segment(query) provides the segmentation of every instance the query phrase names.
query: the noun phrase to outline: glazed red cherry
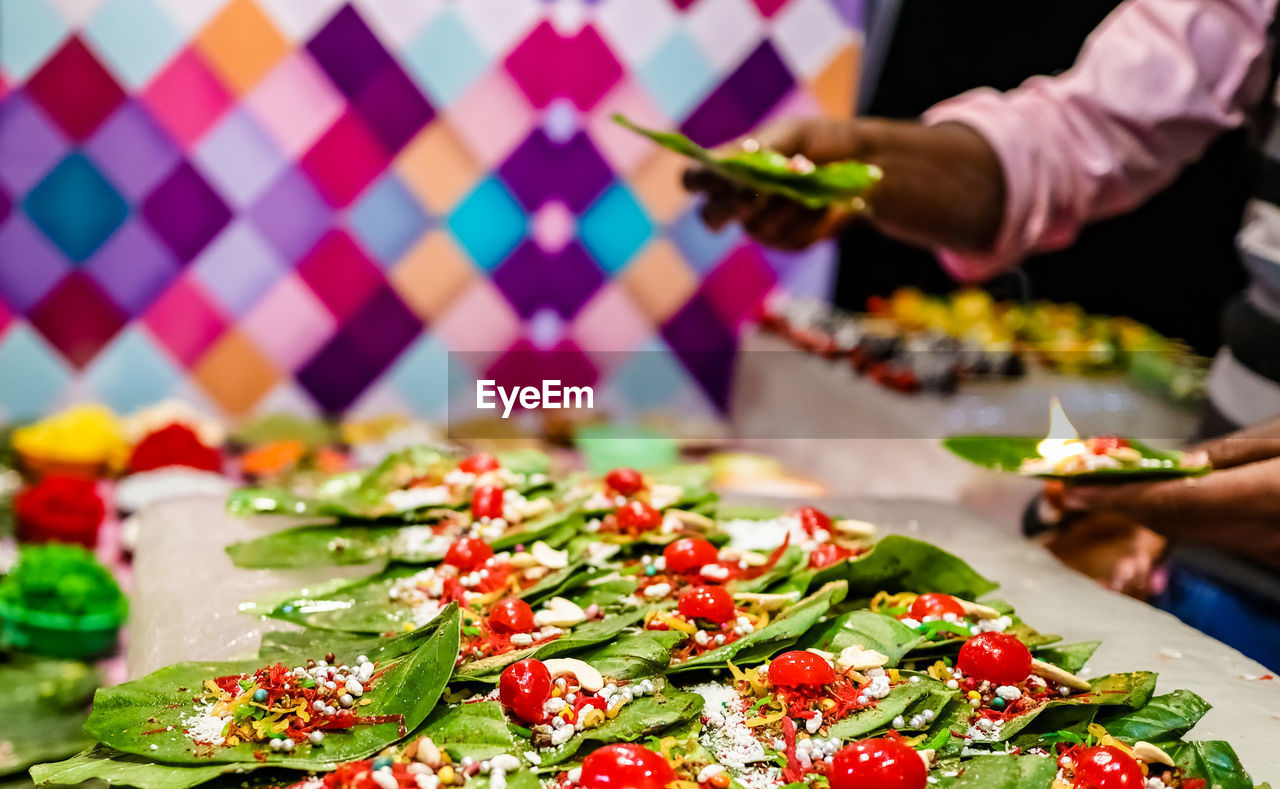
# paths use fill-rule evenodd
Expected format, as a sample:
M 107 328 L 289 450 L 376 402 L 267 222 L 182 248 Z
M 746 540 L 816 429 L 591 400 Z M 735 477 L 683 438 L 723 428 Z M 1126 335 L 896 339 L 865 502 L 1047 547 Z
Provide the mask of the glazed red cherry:
M 829 775 L 830 789 L 923 789 L 927 784 L 928 772 L 920 755 L 912 748 L 899 741 L 885 738 L 865 740 L 848 745 L 835 754 Z
M 687 618 L 704 619 L 723 624 L 733 620 L 736 612 L 732 596 L 721 586 L 696 586 L 688 589 L 681 594 L 678 601 L 678 612 Z
M 488 622 L 495 631 L 501 633 L 526 633 L 532 631 L 535 626 L 534 614 L 530 604 L 518 598 L 505 598 L 494 605 L 488 616 Z
M 674 770 L 662 756 L 640 745 L 625 743 L 615 743 L 597 749 L 589 754 L 582 764 L 579 784 L 584 789 L 663 789 L 675 780 Z
M 482 452 L 467 457 L 461 460 L 458 465 L 458 469 L 464 472 L 475 474 L 479 474 L 496 470 L 501 466 L 499 462 L 493 455 Z
M 1003 685 L 1012 685 L 1026 680 L 1031 672 L 1032 657 L 1027 647 L 1014 636 L 1002 633 L 987 632 L 970 637 L 959 651 L 957 666 L 963 673 L 971 677 Z
M 472 516 L 476 519 L 486 518 L 495 519 L 503 517 L 504 489 L 500 486 L 485 485 L 475 488 L 472 497 Z
M 487 560 L 493 556 L 493 549 L 482 540 L 474 537 L 463 537 L 454 541 L 447 550 L 444 560 L 444 564 L 450 565 L 464 571 L 469 571 L 477 569 L 483 566 Z
M 704 565 L 718 562 L 718 552 L 713 544 L 703 538 L 681 538 L 667 545 L 663 551 L 667 572 L 684 573 L 697 572 Z
M 1124 448 L 1129 446 L 1128 442 L 1124 439 L 1117 436 L 1100 436 L 1090 440 L 1089 447 L 1092 452 L 1097 455 L 1105 455 L 1114 450 Z
M 1138 789 L 1145 786 L 1146 779 L 1140 765 L 1132 756 L 1117 748 L 1110 746 L 1098 746 L 1082 751 L 1076 759 L 1073 780 L 1074 789 Z
M 782 687 L 808 687 L 824 685 L 836 681 L 837 676 L 831 664 L 819 655 L 809 651 L 797 650 L 783 653 L 768 664 L 768 679 L 771 684 Z
M 819 531 L 831 532 L 832 528 L 832 522 L 829 516 L 816 508 L 809 506 L 802 506 L 794 510 L 792 514 L 799 519 L 800 523 L 806 534 L 813 536 Z
M 550 698 L 552 690 L 552 678 L 548 669 L 542 661 L 530 658 L 512 664 L 501 672 L 499 683 L 499 698 L 502 704 L 518 718 L 528 723 L 537 723 L 543 719 L 543 704 Z
M 909 612 L 910 617 L 918 621 L 923 621 L 924 617 L 931 616 L 941 619 L 945 614 L 952 614 L 958 617 L 963 617 L 965 613 L 963 606 L 954 598 L 949 595 L 937 593 L 922 594 L 914 600 L 910 607 Z
M 835 564 L 852 555 L 853 552 L 831 543 L 823 543 L 810 552 L 809 559 L 809 568 L 814 569 L 822 569 Z
M 614 511 L 614 516 L 618 530 L 624 533 L 636 534 L 656 528 L 662 524 L 662 514 L 644 501 L 631 501 Z
M 622 467 L 611 470 L 605 477 L 605 483 L 611 489 L 621 495 L 629 497 L 644 489 L 644 481 L 642 475 L 636 469 Z

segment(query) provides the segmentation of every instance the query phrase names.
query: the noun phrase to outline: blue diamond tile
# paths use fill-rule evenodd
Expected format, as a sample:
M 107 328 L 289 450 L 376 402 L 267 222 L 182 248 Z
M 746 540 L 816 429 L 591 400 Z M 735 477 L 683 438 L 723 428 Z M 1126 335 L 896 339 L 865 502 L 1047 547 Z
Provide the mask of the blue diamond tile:
M 449 381 L 454 379 L 450 369 L 450 353 L 442 341 L 436 335 L 426 334 L 406 350 L 387 374 L 387 378 L 401 397 L 414 408 L 415 413 L 428 417 L 442 418 L 446 415 L 449 396 Z
M 161 350 L 157 348 L 144 330 L 136 325 L 119 335 L 95 357 L 85 375 L 87 382 L 101 401 L 116 412 L 129 412 L 163 399 L 170 394 L 183 378 L 182 374 Z
M 678 28 L 636 69 L 635 75 L 668 118 L 684 118 L 714 86 L 716 81 L 716 70 L 707 60 L 687 32 Z
M 89 257 L 125 219 L 129 209 L 124 200 L 83 155 L 76 153 L 66 158 L 28 194 L 24 204 L 28 214 L 38 227 L 69 257 L 76 261 L 82 261 Z
M 24 79 L 51 54 L 67 32 L 67 24 L 54 10 L 51 3 L 28 0 L 0 0 L 0 64 L 14 81 Z
M 485 71 L 490 59 L 486 51 L 454 10 L 447 8 L 433 19 L 408 45 L 400 54 L 405 66 L 413 78 L 438 106 L 450 104 L 461 95 Z
M 605 271 L 612 273 L 620 270 L 645 243 L 653 232 L 653 225 L 646 213 L 630 192 L 619 183 L 611 187 L 583 214 L 579 226 L 579 234 L 582 242 Z
M 526 234 L 527 218 L 515 198 L 497 178 L 491 177 L 481 183 L 455 207 L 447 222 L 448 228 L 478 266 L 486 270 L 492 270 L 512 251 Z
M 419 203 L 395 174 L 389 172 L 364 194 L 350 212 L 348 218 L 349 224 L 366 247 L 385 268 L 398 261 L 429 226 L 429 220 Z
M 736 223 L 732 223 L 718 233 L 712 232 L 700 218 L 698 208 L 694 207 L 680 215 L 668 229 L 668 235 L 684 256 L 698 272 L 705 274 L 712 270 L 743 238 L 741 227 Z
M 151 0 L 109 0 L 96 13 L 84 30 L 88 37 L 118 75 L 130 86 L 136 88 L 145 84 L 179 49 L 183 40 L 181 32 Z
M 14 323 L 6 334 L 0 336 L 0 370 L 21 370 L 22 375 L 0 375 L 0 407 L 5 411 L 4 416 L 11 420 L 22 420 L 44 415 L 69 381 L 69 371 L 57 352 L 24 323 Z

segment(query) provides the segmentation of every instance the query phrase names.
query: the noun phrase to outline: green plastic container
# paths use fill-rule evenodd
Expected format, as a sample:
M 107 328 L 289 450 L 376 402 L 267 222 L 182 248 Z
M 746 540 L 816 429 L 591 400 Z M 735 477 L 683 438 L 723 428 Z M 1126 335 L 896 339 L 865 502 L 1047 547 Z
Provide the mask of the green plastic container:
M 58 658 L 84 658 L 96 656 L 111 651 L 116 646 L 120 627 L 125 618 L 125 612 L 102 613 L 80 616 L 34 611 L 0 602 L 0 644 L 12 649 Z

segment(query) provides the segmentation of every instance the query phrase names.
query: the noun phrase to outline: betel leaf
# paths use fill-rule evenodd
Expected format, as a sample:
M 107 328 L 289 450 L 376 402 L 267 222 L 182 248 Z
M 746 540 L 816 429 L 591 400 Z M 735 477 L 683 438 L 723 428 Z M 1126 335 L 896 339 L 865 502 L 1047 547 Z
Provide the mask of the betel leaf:
M 185 735 L 186 721 L 198 708 L 192 699 L 207 679 L 253 672 L 262 665 L 260 660 L 228 662 L 189 662 L 170 665 L 140 679 L 98 691 L 85 730 L 103 744 L 124 752 L 179 764 L 300 761 L 332 762 L 363 758 L 403 738 L 402 726 L 410 731 L 426 718 L 446 684 L 456 659 L 460 627 L 460 612 L 454 604 L 429 626 L 379 644 L 368 656 L 380 664 L 389 664 L 365 699 L 371 702 L 358 708 L 361 716 L 403 716 L 403 725 L 393 722 L 357 726 L 349 731 L 329 733 L 322 748 L 305 745 L 291 756 L 269 751 L 259 743 L 246 743 L 221 747 L 197 746 Z M 355 655 L 344 655 L 346 662 L 353 662 Z
M 971 600 L 976 599 L 994 590 L 997 584 L 985 578 L 959 557 L 927 543 L 900 535 L 889 535 L 877 542 L 870 551 L 858 557 L 842 561 L 821 570 L 800 572 L 782 584 L 780 588 L 812 588 L 831 581 L 844 580 L 848 582 L 850 598 L 870 597 L 880 591 L 896 592 L 907 591 L 920 593 L 940 592 Z
M 618 742 L 632 742 L 678 723 L 694 719 L 702 711 L 703 701 L 701 696 L 683 691 L 667 684 L 661 679 L 654 679 L 655 692 L 635 699 L 624 705 L 616 718 L 609 719 L 601 726 L 578 733 L 562 745 L 539 752 L 542 767 L 565 763 L 584 749 L 591 750 L 601 745 Z
M 744 637 L 684 662 L 672 665 L 670 670 L 672 674 L 723 667 L 731 661 L 739 665 L 751 665 L 763 662 L 793 644 L 816 624 L 831 607 L 845 598 L 846 584 L 835 582 L 826 585 L 813 594 L 788 607 L 766 626 Z
M 396 564 L 375 575 L 316 593 L 291 596 L 267 609 L 270 617 L 315 628 L 362 633 L 399 632 L 416 622 L 414 608 L 391 599 L 390 591 L 397 582 L 423 571 L 421 566 Z M 532 586 L 515 595 L 533 604 L 557 595 L 590 577 L 594 571 L 583 563 L 575 563 L 549 574 Z
M 0 659 L 0 709 L 5 711 L 0 717 L 0 777 L 18 773 L 39 762 L 66 757 L 92 744 L 92 739 L 83 733 L 83 724 L 88 715 L 88 705 L 96 688 L 101 684 L 101 673 L 86 664 L 78 661 L 44 658 L 26 655 L 15 655 Z
M 1073 674 L 1080 672 L 1101 644 L 1098 640 L 1043 648 L 1033 648 L 1034 656 L 1039 659 L 1057 666 Z
M 1035 733 L 1051 732 L 1079 727 L 1081 723 L 1091 721 L 1105 708 L 1121 707 L 1131 709 L 1140 708 L 1150 700 L 1156 681 L 1156 674 L 1149 672 L 1133 672 L 1106 675 L 1090 681 L 1091 690 L 1085 693 L 1050 700 L 1031 710 L 1009 719 L 996 731 L 974 738 L 974 742 L 1004 742 L 1028 730 L 1027 739 L 1018 739 L 1015 743 L 1027 747 L 1036 741 Z M 961 731 L 967 728 L 971 717 L 966 707 L 959 711 Z
M 1195 467 L 1181 466 L 1182 452 L 1160 450 L 1138 441 L 1130 440 L 1128 444 L 1146 459 L 1164 464 L 1156 467 L 1120 467 L 1065 474 L 1026 474 L 1022 470 L 1023 461 L 1041 458 L 1037 446 L 1042 439 L 1038 438 L 999 436 L 955 436 L 943 440 L 943 446 L 954 454 L 972 463 L 992 470 L 1022 474 L 1042 478 L 1072 480 L 1131 480 L 1195 476 L 1207 473 L 1212 469 L 1206 466 Z
M 855 161 L 844 161 L 816 166 L 805 172 L 794 170 L 787 156 L 769 150 L 743 151 L 727 155 L 719 155 L 698 145 L 683 134 L 652 130 L 636 125 L 621 115 L 613 115 L 615 122 L 675 152 L 692 159 L 724 177 L 758 191 L 782 195 L 809 207 L 818 208 L 835 204 L 847 204 L 866 193 L 881 177 L 881 171 L 875 166 Z
M 64 761 L 38 765 L 31 769 L 31 777 L 38 786 L 55 786 L 73 785 L 92 780 L 99 780 L 114 786 L 131 786 L 140 789 L 185 789 L 212 781 L 224 775 L 235 776 L 266 767 L 306 770 L 324 769 L 327 765 L 321 765 L 309 760 L 277 760 L 270 764 L 254 762 L 245 763 L 173 764 L 158 762 L 143 756 L 124 753 L 103 745 L 98 744 Z
M 1253 781 L 1243 766 L 1231 745 L 1223 741 L 1198 741 L 1194 742 L 1179 742 L 1160 745 L 1190 777 L 1205 779 L 1208 789 L 1254 789 Z
M 906 654 L 924 641 L 924 636 L 891 617 L 866 610 L 855 610 L 844 614 L 812 630 L 802 638 L 797 646 L 804 649 L 813 648 L 837 654 L 849 647 L 856 646 L 877 651 L 889 658 L 888 667 L 896 667 Z
M 1140 741 L 1154 742 L 1172 740 L 1182 737 L 1211 709 L 1211 705 L 1200 696 L 1188 690 L 1176 690 L 1170 693 L 1154 697 L 1145 705 L 1137 709 L 1108 715 L 1100 715 L 1097 720 L 1113 737 L 1129 743 Z
M 890 727 L 896 718 L 902 717 L 904 725 L 896 729 L 900 731 L 919 731 L 910 725 L 911 717 L 932 709 L 935 720 L 958 693 L 941 683 L 922 675 L 913 675 L 912 679 L 894 686 L 886 697 L 877 701 L 873 705 L 856 710 L 840 720 L 831 724 L 827 736 L 844 740 L 859 738 L 871 732 Z
M 670 653 L 673 647 L 683 639 L 684 634 L 674 631 L 656 631 L 646 630 L 638 632 L 627 632 L 596 647 L 575 654 L 576 658 L 583 660 L 606 676 L 616 680 L 651 677 L 666 671 L 670 663 Z
M 958 765 L 948 765 L 932 772 L 930 785 L 942 789 L 1047 789 L 1052 783 L 1058 771 L 1056 759 L 1043 756 L 1027 755 L 1002 755 L 977 756 Z
M 776 564 L 757 577 L 749 579 L 745 578 L 732 580 L 726 586 L 733 592 L 761 592 L 801 570 L 805 565 L 807 557 L 804 551 L 796 546 L 788 546 Z
M 499 702 L 495 700 L 437 707 L 418 732 L 429 737 L 436 745 L 449 751 L 450 755 L 456 760 L 469 756 L 476 759 L 486 759 L 501 753 L 517 753 L 517 746 Z
M 645 610 L 639 609 L 634 611 L 608 616 L 603 619 L 590 621 L 569 630 L 554 640 L 543 644 L 482 659 L 460 667 L 452 679 L 458 682 L 496 683 L 503 669 L 512 663 L 528 658 L 544 659 L 566 655 L 607 642 L 618 637 L 642 619 Z

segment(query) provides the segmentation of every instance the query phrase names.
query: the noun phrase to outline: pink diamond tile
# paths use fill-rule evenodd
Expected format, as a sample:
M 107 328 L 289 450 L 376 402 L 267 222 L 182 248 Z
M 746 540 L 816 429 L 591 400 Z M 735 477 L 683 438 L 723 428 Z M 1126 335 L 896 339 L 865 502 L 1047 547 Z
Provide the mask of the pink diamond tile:
M 188 368 L 194 365 L 227 329 L 228 321 L 216 305 L 213 297 L 206 293 L 192 274 L 182 278 L 154 303 L 143 317 L 144 322 L 158 343 L 169 350 L 178 361 Z
M 315 246 L 298 265 L 297 272 L 302 281 L 306 283 L 324 305 L 340 320 L 344 321 L 358 311 L 385 281 L 377 266 L 345 231 L 332 231 Z
M 587 130 L 595 146 L 614 170 L 627 175 L 654 152 L 654 146 L 650 141 L 618 125 L 611 117 L 616 113 L 621 113 L 638 124 L 652 128 L 668 128 L 672 123 L 638 82 L 627 78 L 615 86 L 591 112 L 587 120 Z
M 478 279 L 435 321 L 432 328 L 442 339 L 449 350 L 495 355 L 510 345 L 520 334 L 520 321 L 509 304 L 487 279 Z
M 595 360 L 598 366 L 612 367 L 623 354 L 641 348 L 654 336 L 654 326 L 634 303 L 623 288 L 611 283 L 600 289 L 578 314 L 573 323 L 569 336 Z
M 531 236 L 540 248 L 546 252 L 553 254 L 563 249 L 574 237 L 577 231 L 576 218 L 570 209 L 561 200 L 552 200 L 543 204 L 533 216 L 530 224 Z
M 735 249 L 705 280 L 703 286 L 708 301 L 726 326 L 735 327 L 748 317 L 752 317 L 775 282 L 775 276 L 758 247 L 751 243 L 746 243 Z
M 391 157 L 364 121 L 353 112 L 347 111 L 328 129 L 306 153 L 301 160 L 304 171 L 309 175 L 329 204 L 335 207 L 346 207 L 389 165 Z
M 545 108 L 557 97 L 567 97 L 581 110 L 590 109 L 622 77 L 622 68 L 597 30 L 591 25 L 584 26 L 571 36 L 564 36 L 548 21 L 544 21 L 507 57 L 507 68 L 535 107 Z
M 285 153 L 296 157 L 305 152 L 338 118 L 344 109 L 345 101 L 304 49 L 287 56 L 247 97 L 244 103 Z
M 477 81 L 464 95 L 444 111 L 451 125 L 484 168 L 492 168 L 504 159 L 527 135 L 536 122 L 536 116 L 522 92 L 503 68 L 499 65 Z
M 151 82 L 143 91 L 142 99 L 152 113 L 178 142 L 189 149 L 229 107 L 232 101 L 231 95 L 216 76 L 193 49 L 188 48 L 172 60 Z
M 280 369 L 292 371 L 298 369 L 322 347 L 334 333 L 337 324 L 333 316 L 308 287 L 292 274 L 273 287 L 243 319 L 242 327 L 255 343 Z

